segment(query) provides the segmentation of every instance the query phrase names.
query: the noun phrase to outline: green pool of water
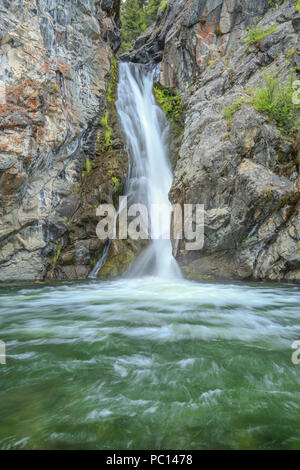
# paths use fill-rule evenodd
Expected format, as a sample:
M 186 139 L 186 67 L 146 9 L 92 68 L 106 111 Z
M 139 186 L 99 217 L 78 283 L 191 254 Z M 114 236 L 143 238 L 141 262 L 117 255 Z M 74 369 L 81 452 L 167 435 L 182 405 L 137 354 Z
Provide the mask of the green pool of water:
M 300 338 L 300 290 L 297 286 L 228 284 L 199 284 L 182 280 L 174 281 L 147 279 L 31 286 L 0 286 L 0 339 L 6 343 L 6 365 L 0 363 L 0 449 L 300 449 L 300 366 L 292 363 L 292 343 Z

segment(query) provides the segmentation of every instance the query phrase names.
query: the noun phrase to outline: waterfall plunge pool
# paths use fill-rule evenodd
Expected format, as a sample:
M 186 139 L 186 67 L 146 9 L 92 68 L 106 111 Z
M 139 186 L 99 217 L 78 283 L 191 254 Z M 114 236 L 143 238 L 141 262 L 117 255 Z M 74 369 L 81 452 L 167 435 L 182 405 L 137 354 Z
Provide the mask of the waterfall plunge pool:
M 195 283 L 183 280 L 165 280 L 157 278 L 143 278 L 101 282 L 0 286 L 0 339 L 6 343 L 6 365 L 0 363 L 0 449 L 272 449 L 300 449 L 300 366 L 292 363 L 293 342 L 300 339 L 300 288 L 292 285 Z

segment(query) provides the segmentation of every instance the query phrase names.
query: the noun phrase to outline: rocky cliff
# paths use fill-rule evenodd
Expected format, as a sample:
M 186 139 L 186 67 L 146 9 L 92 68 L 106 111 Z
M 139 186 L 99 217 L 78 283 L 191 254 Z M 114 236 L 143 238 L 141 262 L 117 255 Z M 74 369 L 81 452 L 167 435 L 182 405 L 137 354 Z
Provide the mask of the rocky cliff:
M 102 243 L 96 236 L 96 208 L 102 201 L 111 202 L 124 181 L 127 173 L 127 158 L 118 134 L 116 118 L 111 125 L 102 116 L 114 115 L 112 82 L 116 87 L 117 73 L 113 55 L 120 43 L 119 0 L 20 0 L 0 0 L 0 7 L 0 180 L 0 280 L 38 280 L 48 278 L 71 279 L 86 278 L 102 251 Z
M 185 115 L 182 141 L 179 149 L 171 198 L 173 203 L 205 204 L 205 244 L 203 250 L 196 252 L 187 252 L 180 246 L 177 256 L 189 276 L 194 277 L 211 276 L 244 279 L 245 278 L 300 281 L 300 257 L 299 134 L 295 131 L 287 135 L 277 121 L 253 106 L 253 94 L 263 86 L 265 73 L 272 77 L 280 77 L 280 83 L 287 83 L 292 72 L 299 80 L 300 64 L 300 16 L 295 1 L 275 2 L 263 0 L 170 0 L 163 11 L 159 12 L 156 23 L 135 42 L 133 50 L 121 59 L 145 63 L 150 61 L 161 62 L 160 84 L 181 94 Z M 249 37 L 249 28 L 255 33 L 252 42 Z
M 295 1 L 248 0 L 169 0 L 158 13 L 156 23 L 137 39 L 131 51 L 120 58 L 143 63 L 160 62 L 160 85 L 181 95 L 184 122 L 171 145 L 174 167 L 174 183 L 170 195 L 173 203 L 205 204 L 205 246 L 200 252 L 186 252 L 182 243 L 176 252 L 177 257 L 189 277 L 219 277 L 245 279 L 300 280 L 299 132 L 286 133 L 280 123 L 252 105 L 254 92 L 263 86 L 265 72 L 278 75 L 285 84 L 292 72 L 299 80 L 300 64 L 300 15 Z M 101 202 L 116 202 L 127 174 L 127 160 L 115 110 L 117 67 L 114 55 L 120 44 L 119 0 L 28 0 L 0 1 L 0 280 L 85 279 L 102 254 L 105 246 L 96 236 L 96 208 Z M 121 273 L 135 256 L 137 249 L 132 243 L 114 242 L 102 275 Z M 261 36 L 249 42 L 249 27 Z

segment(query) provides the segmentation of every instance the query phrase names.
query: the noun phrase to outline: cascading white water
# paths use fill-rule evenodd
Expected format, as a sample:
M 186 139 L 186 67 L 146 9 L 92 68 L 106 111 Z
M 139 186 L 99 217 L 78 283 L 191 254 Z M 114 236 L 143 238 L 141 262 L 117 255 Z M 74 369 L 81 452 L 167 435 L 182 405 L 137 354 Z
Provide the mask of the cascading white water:
M 131 274 L 137 276 L 144 274 L 152 274 L 164 277 L 176 277 L 181 276 L 180 270 L 172 254 L 172 245 L 170 239 L 170 232 L 172 208 L 168 196 L 172 183 L 172 173 L 168 155 L 169 139 L 169 125 L 161 109 L 156 105 L 153 93 L 153 85 L 155 73 L 154 69 L 139 64 L 127 63 L 121 63 L 119 70 L 118 99 L 116 105 L 126 140 L 130 164 L 130 172 L 126 187 L 126 192 L 129 207 L 132 203 L 143 204 L 147 207 L 150 218 L 151 240 L 149 247 L 144 251 L 133 266 Z

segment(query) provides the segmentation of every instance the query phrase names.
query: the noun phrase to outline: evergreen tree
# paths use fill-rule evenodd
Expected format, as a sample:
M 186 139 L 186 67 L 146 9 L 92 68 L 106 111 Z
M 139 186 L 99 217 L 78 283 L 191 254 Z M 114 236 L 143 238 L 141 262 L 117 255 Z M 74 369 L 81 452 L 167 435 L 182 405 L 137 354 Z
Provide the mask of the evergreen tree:
M 146 0 L 127 0 L 121 4 L 122 36 L 123 42 L 131 44 L 131 42 L 148 26 L 145 22 L 146 18 Z
M 146 10 L 146 18 L 147 26 L 148 26 L 154 22 L 156 18 L 157 12 L 161 2 L 161 0 L 148 0 Z
M 156 15 L 161 2 L 161 0 L 126 0 L 121 3 L 122 39 L 122 44 L 120 52 L 123 52 L 131 48 L 131 43 L 150 25 L 155 21 Z

